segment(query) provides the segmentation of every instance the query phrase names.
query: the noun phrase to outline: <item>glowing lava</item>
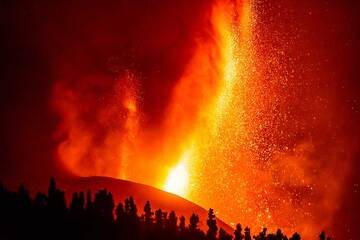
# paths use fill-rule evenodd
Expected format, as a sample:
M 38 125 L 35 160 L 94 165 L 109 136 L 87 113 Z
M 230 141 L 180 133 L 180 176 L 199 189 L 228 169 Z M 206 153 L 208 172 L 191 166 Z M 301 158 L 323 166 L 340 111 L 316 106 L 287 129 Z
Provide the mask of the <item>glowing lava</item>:
M 186 162 L 189 156 L 184 156 L 185 159 L 181 160 L 180 162 L 175 168 L 171 169 L 165 185 L 164 190 L 181 196 L 185 197 L 187 192 L 188 186 L 188 172 L 186 164 Z
M 322 107 L 331 104 L 328 96 L 314 93 L 314 87 L 323 84 L 314 81 L 321 78 L 306 72 L 310 67 L 287 56 L 297 36 L 296 32 L 290 36 L 267 36 L 268 29 L 257 18 L 262 8 L 256 3 L 249 1 L 220 1 L 215 1 L 205 30 L 194 37 L 196 43 L 194 52 L 181 76 L 171 90 L 170 99 L 165 106 L 163 120 L 151 127 L 142 123 L 142 102 L 140 81 L 133 74 L 122 74 L 113 82 L 102 75 L 85 79 L 76 92 L 62 84 L 57 85 L 55 93 L 56 105 L 64 120 L 60 128 L 66 135 L 58 150 L 59 157 L 66 168 L 76 175 L 103 175 L 122 178 L 155 186 L 187 198 L 206 208 L 213 207 L 219 212 L 218 216 L 227 222 L 242 223 L 258 230 L 265 225 L 272 231 L 279 227 L 288 232 L 299 231 L 308 237 L 330 223 L 341 188 L 341 177 L 346 171 L 346 164 L 338 164 L 337 159 L 347 159 L 343 149 L 330 140 L 325 144 L 323 139 L 336 139 L 332 134 L 337 133 L 328 110 Z M 106 87 L 111 88 L 111 93 L 103 94 L 95 92 Z M 110 86 L 103 86 L 103 82 L 111 82 Z
M 239 144 L 245 144 L 246 133 L 244 126 L 245 88 L 253 70 L 252 65 L 254 60 L 252 55 L 251 26 L 251 8 L 249 2 L 236 2 L 218 1 L 214 6 L 211 18 L 213 25 L 213 36 L 216 41 L 203 43 L 199 46 L 194 58 L 188 69 L 189 73 L 178 83 L 176 90 L 179 89 L 180 94 L 172 101 L 176 104 L 183 104 L 182 98 L 187 99 L 188 94 L 183 85 L 191 85 L 196 86 L 196 92 L 204 92 L 208 94 L 193 99 L 187 108 L 192 109 L 194 103 L 199 111 L 194 115 L 177 116 L 177 108 L 171 107 L 171 116 L 175 114 L 177 123 L 191 120 L 192 125 L 186 129 L 181 146 L 183 152 L 182 156 L 186 155 L 188 164 L 186 171 L 190 172 L 192 182 L 196 182 L 189 188 L 189 198 L 200 203 L 204 199 L 198 199 L 193 193 L 200 191 L 195 187 L 201 182 L 205 183 L 204 170 L 204 165 L 208 164 L 207 160 L 220 153 L 222 148 L 231 149 L 240 153 L 241 150 L 231 144 L 224 142 L 225 139 L 233 138 Z M 200 98 L 209 99 L 205 102 L 195 101 Z M 216 74 L 212 74 L 211 69 L 217 69 Z M 220 167 L 220 162 L 218 158 L 216 167 Z M 208 61 L 215 56 L 217 61 Z M 224 131 L 228 132 L 227 136 L 223 136 Z M 178 160 L 180 166 L 184 160 Z M 209 52 L 205 47 L 208 43 Z M 225 157 L 218 155 L 219 159 Z M 215 84 L 216 88 L 212 89 Z

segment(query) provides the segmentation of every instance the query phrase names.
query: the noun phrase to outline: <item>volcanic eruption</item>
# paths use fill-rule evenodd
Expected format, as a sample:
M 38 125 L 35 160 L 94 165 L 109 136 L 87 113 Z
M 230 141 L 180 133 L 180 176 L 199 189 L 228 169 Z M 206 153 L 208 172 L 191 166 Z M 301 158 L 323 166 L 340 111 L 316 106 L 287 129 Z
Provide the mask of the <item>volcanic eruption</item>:
M 60 79 L 55 88 L 54 100 L 56 108 L 64 119 L 59 129 L 68 136 L 58 147 L 59 158 L 73 174 L 81 176 L 101 175 L 120 178 L 148 184 L 178 194 L 206 207 L 213 207 L 218 210 L 218 216 L 229 223 L 243 222 L 257 228 L 266 226 L 275 231 L 278 226 L 287 231 L 301 231 L 305 236 L 330 225 L 332 213 L 338 200 L 343 179 L 347 171 L 345 146 L 339 143 L 342 139 L 337 134 L 338 119 L 333 116 L 334 101 L 328 93 L 318 91 L 321 79 L 316 78 L 320 73 L 306 62 L 309 52 L 299 52 L 293 59 L 298 31 L 294 25 L 289 32 L 280 32 L 278 36 L 269 36 L 266 28 L 275 27 L 266 22 L 265 5 L 261 1 L 215 1 L 208 12 L 203 16 L 207 24 L 194 36 L 193 51 L 176 83 L 170 90 L 170 97 L 164 108 L 162 116 L 156 126 L 148 126 L 144 120 L 146 114 L 141 110 L 144 102 L 141 74 L 130 68 L 124 68 L 113 59 L 109 60 L 110 76 L 93 75 L 77 78 L 78 85 L 66 86 L 65 79 Z M 336 161 L 340 158 L 345 160 L 343 164 Z
M 50 106 L 56 118 L 56 130 L 51 129 L 56 145 L 54 152 L 58 164 L 70 175 L 78 177 L 104 176 L 126 180 L 148 185 L 179 195 L 205 208 L 214 208 L 218 217 L 230 225 L 241 223 L 257 230 L 267 226 L 272 232 L 281 227 L 288 234 L 297 231 L 307 238 L 314 237 L 322 228 L 333 233 L 345 199 L 352 194 L 351 179 L 358 154 L 358 99 L 356 76 L 351 75 L 354 66 L 347 64 L 355 54 L 349 50 L 354 43 L 345 39 L 349 34 L 344 26 L 351 21 L 343 13 L 352 7 L 331 3 L 299 2 L 255 0 L 226 0 L 196 1 L 185 0 L 175 4 L 165 1 L 149 4 L 126 1 L 119 3 L 112 1 L 102 8 L 98 8 L 96 2 L 86 6 L 78 3 L 58 7 L 58 14 L 52 14 L 50 4 L 37 11 L 48 15 L 48 23 L 38 23 L 37 31 L 55 81 L 51 82 Z M 341 232 L 348 232 L 348 224 L 343 224 Z

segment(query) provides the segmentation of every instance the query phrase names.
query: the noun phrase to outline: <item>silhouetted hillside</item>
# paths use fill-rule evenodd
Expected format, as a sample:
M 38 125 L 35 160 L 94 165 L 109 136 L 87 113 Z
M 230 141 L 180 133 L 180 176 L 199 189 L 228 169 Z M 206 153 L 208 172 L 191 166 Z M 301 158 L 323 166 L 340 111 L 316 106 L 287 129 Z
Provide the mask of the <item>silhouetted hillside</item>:
M 194 211 L 199 215 L 200 220 L 199 224 L 199 228 L 206 232 L 207 228 L 206 219 L 208 215 L 207 210 L 192 202 L 172 193 L 166 192 L 151 186 L 124 180 L 107 177 L 80 177 L 76 178 L 69 178 L 61 180 L 57 180 L 59 187 L 65 191 L 65 195 L 67 202 L 71 202 L 72 192 L 78 192 L 86 190 L 90 190 L 94 193 L 100 189 L 106 189 L 112 193 L 115 202 L 124 201 L 126 197 L 133 196 L 137 205 L 144 206 L 147 200 L 151 200 L 151 204 L 154 209 L 160 208 L 168 212 L 174 210 L 178 215 L 182 215 L 187 218 L 191 216 Z M 223 222 L 219 219 L 216 220 L 219 226 L 228 232 L 232 232 L 233 228 Z
M 16 192 L 7 190 L 4 186 L 0 184 L 0 239 L 119 239 L 160 240 L 164 239 L 171 240 L 218 240 L 252 240 L 301 240 L 300 234 L 295 233 L 289 238 L 282 233 L 280 229 L 275 233 L 268 233 L 265 227 L 261 233 L 253 235 L 248 227 L 243 228 L 239 223 L 232 235 L 218 225 L 213 209 L 209 209 L 206 224 L 208 230 L 204 231 L 199 228 L 200 218 L 194 211 L 188 219 L 181 215 L 177 215 L 175 211 L 166 211 L 159 208 L 153 208 L 149 200 L 142 206 L 136 205 L 133 197 L 128 197 L 123 201 L 116 203 L 112 193 L 105 189 L 100 189 L 93 195 L 90 190 L 86 192 L 73 192 L 69 206 L 66 202 L 65 192 L 58 188 L 54 179 L 51 179 L 47 194 L 39 193 L 32 199 L 27 189 L 22 184 Z M 329 240 L 323 231 L 319 236 L 320 240 Z M 170 200 L 178 201 L 175 196 L 170 195 Z M 96 177 L 84 181 L 96 182 Z M 136 188 L 141 185 L 129 184 Z M 119 185 L 128 183 L 119 181 Z M 149 187 L 146 191 L 154 192 Z M 154 198 L 161 197 L 162 192 Z

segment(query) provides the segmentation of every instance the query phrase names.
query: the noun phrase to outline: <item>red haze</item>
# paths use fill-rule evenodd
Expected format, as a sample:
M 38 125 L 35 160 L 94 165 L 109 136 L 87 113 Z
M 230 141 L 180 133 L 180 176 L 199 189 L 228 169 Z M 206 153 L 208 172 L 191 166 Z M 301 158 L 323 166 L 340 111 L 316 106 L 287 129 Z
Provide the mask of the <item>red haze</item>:
M 45 180 L 52 175 L 63 177 L 70 175 L 103 175 L 123 178 L 162 187 L 171 169 L 184 159 L 192 163 L 188 171 L 191 186 L 188 193 L 189 198 L 205 207 L 214 207 L 226 222 L 240 221 L 258 228 L 263 222 L 272 227 L 276 226 L 314 233 L 308 226 L 316 228 L 331 228 L 337 239 L 346 239 L 358 232 L 359 173 L 359 87 L 357 63 L 359 35 L 358 3 L 329 1 L 251 1 L 251 27 L 245 31 L 243 2 L 229 1 L 158 1 L 154 2 L 128 1 L 83 1 L 72 3 L 41 1 L 36 3 L 25 1 L 6 1 L 1 4 L 1 77 L 1 173 L 0 178 L 13 183 L 23 180 L 34 185 Z M 242 79 L 229 87 L 223 81 L 234 55 L 245 61 L 235 64 L 245 70 L 232 79 Z M 232 50 L 227 33 L 240 39 Z M 231 107 L 218 111 L 221 98 Z M 240 27 L 238 32 L 232 29 L 233 25 Z M 271 221 L 263 218 L 271 215 Z M 226 15 L 221 6 L 228 10 Z

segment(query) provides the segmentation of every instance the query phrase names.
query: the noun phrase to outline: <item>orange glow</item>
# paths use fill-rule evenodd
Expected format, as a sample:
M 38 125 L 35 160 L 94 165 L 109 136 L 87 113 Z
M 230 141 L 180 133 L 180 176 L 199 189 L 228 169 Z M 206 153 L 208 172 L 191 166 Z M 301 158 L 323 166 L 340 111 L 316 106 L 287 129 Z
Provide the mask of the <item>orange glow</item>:
M 315 97 L 305 93 L 305 89 L 312 85 L 311 79 L 306 81 L 292 79 L 293 67 L 282 51 L 270 44 L 261 45 L 272 41 L 261 35 L 266 32 L 257 21 L 257 6 L 255 1 L 215 1 L 209 20 L 211 26 L 203 37 L 196 36 L 196 48 L 182 75 L 172 89 L 170 100 L 166 106 L 164 117 L 153 129 L 142 125 L 142 97 L 139 76 L 128 71 L 118 77 L 111 87 L 110 93 L 95 101 L 80 93 L 90 91 L 85 84 L 75 91 L 60 81 L 55 88 L 55 105 L 63 120 L 58 132 L 66 135 L 58 148 L 59 161 L 72 173 L 79 176 L 102 175 L 115 177 L 148 184 L 187 198 L 206 208 L 212 207 L 218 211 L 218 217 L 229 223 L 241 223 L 260 231 L 261 227 L 266 226 L 272 231 L 279 227 L 287 233 L 299 231 L 306 237 L 312 236 L 330 223 L 341 188 L 341 179 L 333 174 L 335 170 L 345 174 L 347 166 L 331 164 L 319 167 L 316 162 L 318 152 L 314 139 L 304 133 L 314 125 L 326 122 L 325 115 L 311 115 L 319 106 L 312 105 L 311 101 Z M 340 147 L 333 146 L 332 150 L 322 154 L 331 162 L 334 158 L 346 157 Z M 302 102 L 304 94 L 309 99 L 306 105 Z M 306 111 L 296 109 L 300 105 L 306 107 Z M 91 118 L 94 124 L 89 124 L 86 118 Z M 97 81 L 91 77 L 84 82 Z M 99 80 L 107 76 L 94 76 Z
M 164 189 L 165 191 L 169 192 L 185 197 L 187 192 L 188 184 L 188 174 L 187 163 L 189 159 L 190 156 L 188 152 L 185 152 L 180 161 L 179 164 L 170 171 L 165 184 Z

